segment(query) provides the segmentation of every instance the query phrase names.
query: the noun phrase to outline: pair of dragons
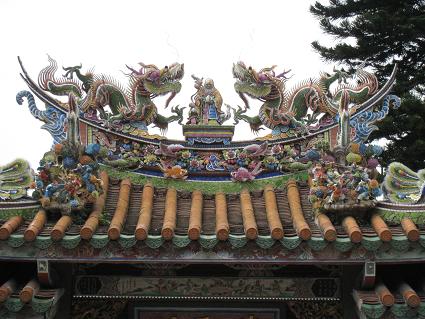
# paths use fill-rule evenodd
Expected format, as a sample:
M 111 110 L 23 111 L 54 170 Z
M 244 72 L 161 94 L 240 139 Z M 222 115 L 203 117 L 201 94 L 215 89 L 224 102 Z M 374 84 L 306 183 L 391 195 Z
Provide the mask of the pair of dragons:
M 344 84 L 349 75 L 343 70 L 334 70 L 333 74 L 322 73 L 319 79 L 311 79 L 302 83 L 288 94 L 285 90 L 286 74 L 290 71 L 275 75 L 274 67 L 264 68 L 258 71 L 251 67 L 247 67 L 242 61 L 233 65 L 233 75 L 236 79 L 234 88 L 244 102 L 245 108 L 233 109 L 235 125 L 241 120 L 247 122 L 254 132 L 258 132 L 263 125 L 271 130 L 274 136 L 292 129 L 306 133 L 311 125 L 316 124 L 332 123 L 338 111 L 341 97 L 344 91 L 348 92 L 350 101 L 357 104 L 365 101 L 378 90 L 377 78 L 361 68 L 356 72 L 358 83 L 355 87 Z M 184 108 L 176 106 L 171 109 L 173 114 L 168 117 L 162 116 L 153 102 L 154 98 L 161 95 L 170 94 L 165 104 L 165 109 L 181 89 L 180 81 L 184 74 L 184 64 L 175 63 L 161 69 L 154 65 L 146 65 L 140 62 L 140 71 L 127 66 L 130 71 L 128 87 L 124 88 L 112 78 L 102 75 L 97 75 L 90 71 L 81 74 L 81 65 L 63 68 L 66 73 L 62 78 L 57 78 L 55 74 L 58 68 L 55 60 L 49 57 L 49 65 L 40 72 L 38 82 L 40 88 L 55 95 L 67 95 L 71 94 L 77 98 L 79 107 L 85 117 L 97 120 L 99 115 L 101 121 L 110 125 L 118 123 L 134 123 L 146 131 L 148 125 L 153 124 L 165 130 L 170 122 L 177 121 L 182 124 Z M 250 107 L 246 95 L 263 102 L 258 115 L 252 117 L 245 114 Z M 332 93 L 329 88 L 336 80 L 341 85 Z M 104 112 L 107 105 L 113 114 Z
M 98 120 L 98 113 L 102 122 L 109 124 L 125 122 L 138 122 L 142 129 L 146 130 L 148 125 L 154 124 L 161 129 L 166 129 L 169 123 L 175 121 L 183 122 L 183 108 L 176 106 L 171 109 L 173 115 L 166 117 L 161 115 L 152 100 L 158 96 L 171 93 L 165 104 L 166 108 L 181 89 L 180 81 L 184 74 L 184 64 L 175 63 L 161 69 L 152 64 L 148 65 L 140 63 L 140 71 L 127 66 L 130 71 L 127 75 L 129 79 L 128 87 L 124 87 L 111 77 L 100 74 L 95 74 L 91 71 L 81 73 L 82 65 L 62 68 L 66 72 L 60 79 L 55 76 L 58 68 L 56 61 L 49 56 L 49 65 L 39 72 L 38 83 L 40 88 L 55 95 L 64 96 L 71 94 L 78 100 L 78 104 L 85 117 L 94 120 Z M 112 114 L 107 113 L 105 109 L 108 105 Z

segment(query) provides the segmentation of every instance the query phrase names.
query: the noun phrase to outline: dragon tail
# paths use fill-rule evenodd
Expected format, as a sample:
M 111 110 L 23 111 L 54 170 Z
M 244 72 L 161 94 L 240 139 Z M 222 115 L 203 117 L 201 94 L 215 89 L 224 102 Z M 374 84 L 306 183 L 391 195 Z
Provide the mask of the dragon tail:
M 55 95 L 63 96 L 67 96 L 71 93 L 80 98 L 82 97 L 82 90 L 79 84 L 75 81 L 64 78 L 56 78 L 55 74 L 58 68 L 57 63 L 54 59 L 49 56 L 48 55 L 49 65 L 40 71 L 38 78 L 38 84 L 42 89 L 51 93 Z

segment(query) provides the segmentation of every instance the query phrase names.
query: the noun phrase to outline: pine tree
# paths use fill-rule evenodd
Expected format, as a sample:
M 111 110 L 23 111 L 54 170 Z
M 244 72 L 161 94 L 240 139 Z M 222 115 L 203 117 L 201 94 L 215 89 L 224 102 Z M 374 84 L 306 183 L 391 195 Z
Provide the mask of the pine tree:
M 335 46 L 327 47 L 316 41 L 312 43 L 313 48 L 327 61 L 338 62 L 349 66 L 351 70 L 364 61 L 369 65 L 375 68 L 377 77 L 382 84 L 390 74 L 394 64 L 398 64 L 397 82 L 393 89 L 394 93 L 402 97 L 402 106 L 397 110 L 391 110 L 386 119 L 378 124 L 379 130 L 371 135 L 370 140 L 386 137 L 389 141 L 388 146 L 382 157 L 383 164 L 387 165 L 392 161 L 400 161 L 414 169 L 425 168 L 425 162 L 425 4 L 425 0 L 330 0 L 328 4 L 317 2 L 309 9 L 319 21 L 321 27 L 324 32 L 335 37 L 338 42 Z

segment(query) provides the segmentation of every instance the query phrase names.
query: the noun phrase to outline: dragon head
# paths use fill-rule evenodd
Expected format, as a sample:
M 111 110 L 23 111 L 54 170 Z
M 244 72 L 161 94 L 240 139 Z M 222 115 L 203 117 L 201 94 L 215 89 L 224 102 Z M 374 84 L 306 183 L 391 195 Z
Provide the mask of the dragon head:
M 167 107 L 171 101 L 181 89 L 181 85 L 180 81 L 184 75 L 184 64 L 174 63 L 161 69 L 160 69 L 154 65 L 145 65 L 141 63 L 142 67 L 142 70 L 144 78 L 144 86 L 146 90 L 155 95 L 164 95 L 170 93 L 172 93 L 167 100 L 165 107 Z
M 233 75 L 236 80 L 234 87 L 236 91 L 244 101 L 246 109 L 250 107 L 245 95 L 247 95 L 255 99 L 262 99 L 274 94 L 273 89 L 276 85 L 281 86 L 286 79 L 287 79 L 285 75 L 290 71 L 286 71 L 276 76 L 274 70 L 275 66 L 264 68 L 259 71 L 254 70 L 251 66 L 247 67 L 244 62 L 240 61 L 233 65 Z

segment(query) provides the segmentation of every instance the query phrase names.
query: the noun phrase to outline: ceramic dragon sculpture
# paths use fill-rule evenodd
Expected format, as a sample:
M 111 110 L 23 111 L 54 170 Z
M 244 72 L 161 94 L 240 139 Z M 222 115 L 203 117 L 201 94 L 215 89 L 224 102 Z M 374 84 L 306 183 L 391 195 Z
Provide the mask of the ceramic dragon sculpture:
M 387 95 L 382 102 L 382 106 L 380 110 L 376 110 L 368 111 L 362 113 L 357 116 L 350 121 L 350 125 L 355 129 L 355 134 L 352 140 L 354 143 L 358 143 L 365 142 L 369 136 L 372 132 L 378 129 L 375 123 L 383 120 L 387 116 L 391 105 L 394 110 L 400 107 L 401 101 L 399 97 L 394 95 Z
M 24 101 L 24 98 L 26 98 L 28 102 L 28 107 L 32 115 L 44 123 L 41 128 L 46 130 L 50 133 L 53 138 L 53 143 L 55 144 L 59 143 L 64 140 L 66 135 L 65 133 L 66 113 L 61 111 L 54 107 L 46 103 L 45 110 L 40 110 L 37 106 L 34 98 L 31 92 L 23 90 L 19 92 L 16 96 L 16 100 L 19 105 L 22 105 Z
M 372 74 L 364 70 L 362 64 L 355 74 L 357 81 L 356 85 L 347 84 L 348 73 L 343 70 L 334 69 L 332 74 L 322 73 L 319 79 L 310 79 L 303 82 L 289 92 L 285 92 L 285 84 L 288 79 L 287 75 L 288 71 L 276 75 L 274 66 L 257 71 L 251 67 L 247 67 L 244 62 L 237 62 L 233 67 L 233 75 L 236 80 L 234 86 L 236 91 L 244 102 L 245 106 L 234 110 L 235 125 L 241 120 L 247 122 L 254 132 L 258 132 L 263 125 L 272 130 L 272 135 L 278 135 L 292 131 L 306 133 L 309 129 L 333 122 L 335 117 L 338 113 L 342 91 L 348 91 L 350 102 L 356 104 L 350 108 L 350 112 L 354 113 L 356 109 L 355 105 L 365 101 L 378 90 L 377 78 Z M 257 116 L 249 117 L 246 113 L 250 107 L 247 96 L 262 101 L 262 105 Z M 337 87 L 332 93 L 330 88 L 332 84 L 338 82 Z
M 55 75 L 58 69 L 57 62 L 49 56 L 49 65 L 39 72 L 38 83 L 40 88 L 54 95 L 62 96 L 71 94 L 77 98 L 77 104 L 84 118 L 101 122 L 110 127 L 120 127 L 124 124 L 128 124 L 146 132 L 148 126 L 152 123 L 164 131 L 170 122 L 183 120 L 183 108 L 176 106 L 171 109 L 173 115 L 166 117 L 159 114 L 153 99 L 158 96 L 170 94 L 165 103 L 165 109 L 169 105 L 172 99 L 180 92 L 181 86 L 180 82 L 184 74 L 184 65 L 177 63 L 172 64 L 161 69 L 152 64 L 148 65 L 140 63 L 141 67 L 139 71 L 127 66 L 130 72 L 127 76 L 129 80 L 127 87 L 124 87 L 111 77 L 100 74 L 95 74 L 91 71 L 81 73 L 81 65 L 63 68 L 66 73 L 60 79 Z M 109 105 L 110 113 L 106 111 L 105 107 Z

